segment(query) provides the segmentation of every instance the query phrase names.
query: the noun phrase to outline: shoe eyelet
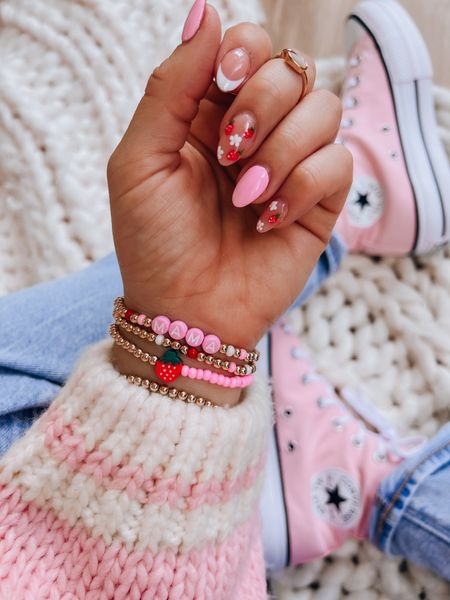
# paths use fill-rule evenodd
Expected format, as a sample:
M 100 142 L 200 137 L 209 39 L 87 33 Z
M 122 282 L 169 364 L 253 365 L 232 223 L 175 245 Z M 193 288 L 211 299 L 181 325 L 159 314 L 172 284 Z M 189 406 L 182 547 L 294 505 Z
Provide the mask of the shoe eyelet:
M 335 144 L 338 145 L 345 145 L 345 139 L 341 137 L 337 137 L 335 140 Z
M 360 65 L 362 61 L 362 57 L 360 55 L 356 55 L 350 59 L 349 62 L 349 66 L 352 68 L 354 68 Z
M 289 418 L 287 417 L 291 417 L 293 413 L 293 410 L 289 407 L 288 407 L 283 410 L 283 416 Z
M 381 132 L 385 134 L 391 133 L 391 128 L 390 126 L 386 124 L 381 127 Z
M 391 150 L 390 152 L 389 150 L 389 155 L 391 159 L 397 159 L 399 155 L 397 151 L 393 150 Z
M 362 447 L 363 442 L 362 442 L 361 438 L 355 435 L 351 438 L 351 442 L 353 445 L 354 446 L 358 448 Z
M 302 350 L 301 349 L 297 347 L 292 347 L 290 353 L 292 357 L 293 358 L 297 360 L 304 358 L 304 354 Z
M 353 119 L 349 118 L 344 118 L 341 122 L 341 128 L 343 129 L 347 129 L 351 128 L 354 124 L 354 123 Z
M 332 420 L 332 424 L 335 430 L 339 432 L 342 432 L 344 428 L 344 427 L 340 420 L 336 418 Z
M 286 447 L 287 451 L 291 453 L 294 452 L 297 447 L 297 446 L 296 442 L 292 441 L 288 441 L 286 445 Z
M 317 406 L 321 409 L 323 409 L 325 406 L 324 398 L 322 397 L 318 397 L 316 401 Z
M 356 75 L 355 75 L 348 80 L 347 87 L 348 89 L 352 89 L 357 87 L 361 83 L 361 79 L 360 76 Z
M 373 455 L 374 460 L 378 462 L 384 462 L 387 460 L 387 456 L 386 453 L 381 453 L 383 452 L 375 451 Z
M 359 103 L 358 98 L 354 97 L 356 96 L 351 96 L 344 101 L 344 109 L 350 109 L 355 108 L 357 107 Z

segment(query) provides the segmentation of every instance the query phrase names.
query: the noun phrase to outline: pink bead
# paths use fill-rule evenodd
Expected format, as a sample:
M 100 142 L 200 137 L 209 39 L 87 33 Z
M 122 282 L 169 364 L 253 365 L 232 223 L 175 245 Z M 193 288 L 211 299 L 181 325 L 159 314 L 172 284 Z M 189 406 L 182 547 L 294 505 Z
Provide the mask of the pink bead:
M 198 369 L 196 379 L 198 380 L 202 380 L 204 377 L 204 370 L 200 369 Z
M 227 377 L 224 377 L 224 381 L 223 383 L 224 387 L 229 388 L 231 384 L 231 378 Z
M 187 365 L 183 365 L 181 372 L 181 374 L 183 377 L 187 377 L 189 373 L 189 366 Z
M 238 386 L 238 382 L 236 378 L 234 377 L 232 378 L 231 379 L 231 383 L 230 387 L 232 388 L 236 388 Z
M 145 314 L 139 314 L 137 318 L 137 324 L 143 326 L 146 318 L 147 318 Z
M 195 379 L 197 374 L 197 369 L 194 367 L 190 367 L 189 370 L 188 377 L 192 379 Z
M 187 324 L 180 320 L 176 320 L 171 323 L 169 327 L 169 333 L 170 337 L 174 340 L 180 340 L 184 339 L 188 330 Z
M 234 373 L 236 371 L 237 367 L 236 363 L 232 362 L 231 362 L 228 369 L 230 371 L 228 372 Z
M 220 374 L 218 378 L 217 384 L 221 386 L 223 385 L 224 379 L 224 375 L 222 374 Z
M 151 329 L 157 334 L 164 334 L 168 331 L 170 324 L 170 320 L 165 316 L 159 315 L 152 320 Z
M 247 358 L 248 354 L 246 350 L 241 348 L 239 357 L 241 360 L 245 360 Z
M 205 370 L 204 373 L 203 378 L 205 381 L 209 381 L 211 377 L 212 373 L 210 370 Z
M 212 384 L 217 384 L 219 376 L 217 373 L 213 372 L 212 372 L 210 380 L 211 385 Z
M 204 337 L 204 334 L 200 329 L 196 328 L 192 328 L 187 331 L 185 338 L 185 339 L 188 345 L 192 346 L 193 347 L 197 347 L 201 345 L 203 341 Z
M 221 346 L 221 342 L 219 338 L 215 335 L 208 334 L 204 339 L 202 345 L 203 350 L 208 354 L 214 355 L 218 352 Z

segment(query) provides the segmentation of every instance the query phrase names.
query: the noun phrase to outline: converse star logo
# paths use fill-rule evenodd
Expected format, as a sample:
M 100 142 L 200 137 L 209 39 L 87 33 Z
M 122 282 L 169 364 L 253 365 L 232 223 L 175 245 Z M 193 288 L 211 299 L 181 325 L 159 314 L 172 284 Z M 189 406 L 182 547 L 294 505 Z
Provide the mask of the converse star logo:
M 375 224 L 381 217 L 384 211 L 384 198 L 383 191 L 376 179 L 363 175 L 355 178 L 349 193 L 346 204 L 346 211 L 350 224 L 358 228 L 368 228 Z
M 347 499 L 339 495 L 339 488 L 337 484 L 333 489 L 331 489 L 327 488 L 326 491 L 328 495 L 327 505 L 328 504 L 332 504 L 336 507 L 339 512 L 341 503 L 345 502 L 346 500 Z
M 358 485 L 349 474 L 342 470 L 337 468 L 329 468 L 321 471 L 312 479 L 311 486 L 311 498 L 313 511 L 319 518 L 336 527 L 344 529 L 348 529 L 357 524 L 361 516 L 361 504 L 360 491 Z
M 366 206 L 370 206 L 370 202 L 368 200 L 368 194 L 360 194 L 359 193 L 358 198 L 355 202 L 355 204 L 358 204 L 361 208 L 363 211 Z

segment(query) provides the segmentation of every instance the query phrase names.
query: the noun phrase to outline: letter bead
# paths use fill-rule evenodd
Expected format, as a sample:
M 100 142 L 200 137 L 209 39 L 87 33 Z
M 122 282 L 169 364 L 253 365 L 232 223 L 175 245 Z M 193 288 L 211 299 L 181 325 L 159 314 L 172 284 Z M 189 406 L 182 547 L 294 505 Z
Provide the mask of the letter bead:
M 187 333 L 185 337 L 186 341 L 189 345 L 193 347 L 197 347 L 201 345 L 203 341 L 204 337 L 203 333 L 200 329 L 196 328 L 192 328 L 187 331 Z
M 205 337 L 203 341 L 202 347 L 204 351 L 208 354 L 216 354 L 219 350 L 221 346 L 221 342 L 219 338 L 215 335 L 210 334 Z
M 188 330 L 188 326 L 183 321 L 177 320 L 171 323 L 169 327 L 169 334 L 172 339 L 176 340 L 180 340 L 184 339 L 186 335 Z
M 165 316 L 159 315 L 152 320 L 152 323 L 151 327 L 153 331 L 157 334 L 164 334 L 168 331 L 170 323 L 170 320 Z

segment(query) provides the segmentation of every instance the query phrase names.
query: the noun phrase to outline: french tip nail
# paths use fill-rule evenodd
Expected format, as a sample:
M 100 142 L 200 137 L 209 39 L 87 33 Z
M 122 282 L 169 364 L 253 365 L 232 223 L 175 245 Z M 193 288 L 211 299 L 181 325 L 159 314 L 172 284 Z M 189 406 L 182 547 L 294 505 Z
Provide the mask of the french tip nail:
M 206 4 L 206 0 L 195 0 L 189 12 L 184 25 L 181 38 L 183 43 L 189 41 L 195 36 L 199 29 L 202 21 L 205 10 Z

